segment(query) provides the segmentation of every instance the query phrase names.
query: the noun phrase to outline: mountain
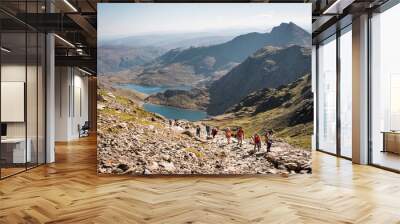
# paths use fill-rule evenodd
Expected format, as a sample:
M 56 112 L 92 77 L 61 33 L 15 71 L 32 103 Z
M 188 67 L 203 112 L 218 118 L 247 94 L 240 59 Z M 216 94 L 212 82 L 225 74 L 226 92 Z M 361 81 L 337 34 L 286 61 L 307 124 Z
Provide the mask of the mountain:
M 239 103 L 234 105 L 226 111 L 229 113 L 235 113 L 240 116 L 244 114 L 255 115 L 278 108 L 285 108 L 286 112 L 287 113 L 279 115 L 286 118 L 284 124 L 280 125 L 291 126 L 307 123 L 313 121 L 313 94 L 311 90 L 311 76 L 308 74 L 287 85 L 283 85 L 276 88 L 265 88 L 254 92 L 242 99 Z
M 278 26 L 273 28 L 270 32 L 264 33 L 260 33 L 254 32 L 238 36 L 227 42 L 215 45 L 203 47 L 193 47 L 186 49 L 174 49 L 167 52 L 158 58 L 152 63 L 148 65 L 140 77 L 149 79 L 147 76 L 151 76 L 155 79 L 159 79 L 161 76 L 168 77 L 168 80 L 173 80 L 178 83 L 181 82 L 182 76 L 176 74 L 176 70 L 172 68 L 172 72 L 161 72 L 163 71 L 170 70 L 169 67 L 175 66 L 179 65 L 187 70 L 191 70 L 190 75 L 198 76 L 198 80 L 200 80 L 214 76 L 221 77 L 231 69 L 259 49 L 265 46 L 285 47 L 291 45 L 309 46 L 311 42 L 311 36 L 309 33 L 293 23 L 283 23 Z
M 266 129 L 273 129 L 277 138 L 283 139 L 293 145 L 309 149 L 311 146 L 311 136 L 313 129 L 313 94 L 311 90 L 311 75 L 307 74 L 291 83 L 274 88 L 265 88 L 251 93 L 245 97 L 239 102 L 228 109 L 225 114 L 217 116 L 207 122 L 213 125 L 221 127 L 219 128 L 240 126 L 247 130 L 247 134 L 251 135 L 256 132 L 263 134 Z
M 146 47 L 138 47 L 120 46 L 116 46 L 104 45 L 100 47 L 99 46 L 98 57 L 99 73 L 105 73 L 122 71 L 123 70 L 130 69 L 136 66 L 140 66 L 150 62 L 164 53 L 165 53 L 165 50 L 161 48 L 148 46 Z
M 197 47 L 202 46 L 214 45 L 226 42 L 241 34 L 252 32 L 264 32 L 273 28 L 271 27 L 265 27 L 262 29 L 259 27 L 247 27 L 245 28 L 236 28 L 216 29 L 199 32 L 173 33 L 161 33 L 163 32 L 144 34 L 140 34 L 124 36 L 112 36 L 102 35 L 98 40 L 98 46 L 116 46 L 139 47 L 151 46 L 156 47 L 160 47 L 169 50 L 176 48 L 187 48 L 191 46 Z
M 189 91 L 181 90 L 166 90 L 165 92 L 152 95 L 146 98 L 146 102 L 150 102 L 150 103 L 170 106 L 188 109 L 205 110 L 207 107 L 209 99 L 208 92 L 204 89 L 193 88 Z
M 100 46 L 116 46 L 139 47 L 147 47 L 149 46 L 162 48 L 168 50 L 176 48 L 181 48 L 196 47 L 213 45 L 223 43 L 230 40 L 234 37 L 232 34 L 221 34 L 221 35 L 209 33 L 188 33 L 184 34 L 155 34 L 143 35 L 131 36 L 122 38 L 118 38 L 109 40 L 100 40 Z
M 218 80 L 212 83 L 209 89 L 210 97 L 210 104 L 207 111 L 210 115 L 215 115 L 224 113 L 227 109 L 237 103 L 247 95 L 262 88 L 275 88 L 281 85 L 284 85 L 294 81 L 303 75 L 311 72 L 311 49 L 295 45 L 284 48 L 267 46 L 261 49 L 249 57 L 239 65 L 234 68 L 227 74 Z
M 180 40 L 166 41 L 161 41 L 155 44 L 159 46 L 166 49 L 174 49 L 178 48 L 183 49 L 193 47 L 197 47 L 208 46 L 223 43 L 232 39 L 234 37 L 232 36 L 203 36 L 205 37 L 201 37 L 185 38 Z

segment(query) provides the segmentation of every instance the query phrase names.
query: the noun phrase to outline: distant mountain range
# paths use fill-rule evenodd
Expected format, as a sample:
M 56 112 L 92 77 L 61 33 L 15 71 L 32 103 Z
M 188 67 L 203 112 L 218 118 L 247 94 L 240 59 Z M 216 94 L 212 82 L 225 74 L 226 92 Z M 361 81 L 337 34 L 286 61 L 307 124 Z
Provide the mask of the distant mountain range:
M 263 33 L 250 33 L 238 36 L 227 42 L 215 45 L 203 47 L 193 47 L 186 49 L 174 49 L 167 52 L 158 58 L 153 62 L 147 65 L 143 72 L 136 81 L 147 85 L 150 78 L 157 80 L 169 80 L 170 83 L 155 82 L 161 85 L 186 84 L 182 81 L 187 79 L 181 76 L 183 73 L 176 70 L 177 67 L 184 68 L 190 75 L 200 77 L 197 79 L 201 80 L 210 76 L 214 76 L 221 77 L 239 63 L 246 59 L 250 55 L 261 48 L 265 46 L 285 47 L 291 45 L 309 45 L 312 35 L 293 23 L 283 23 L 278 26 L 273 28 L 271 32 Z
M 103 41 L 98 48 L 98 61 L 100 66 L 99 73 L 108 73 L 117 72 L 142 66 L 151 62 L 169 50 L 174 49 L 185 49 L 191 47 L 197 47 L 208 46 L 223 43 L 232 39 L 235 36 L 217 36 L 219 35 L 211 36 L 190 36 L 186 37 L 181 35 L 171 35 L 167 36 L 159 35 L 151 35 L 147 36 L 136 36 L 113 40 Z
M 268 46 L 259 50 L 245 60 L 220 79 L 212 83 L 209 89 L 210 95 L 210 103 L 207 112 L 212 115 L 222 114 L 230 107 L 249 94 L 263 88 L 275 88 L 281 85 L 284 85 L 294 81 L 303 75 L 311 72 L 311 48 L 294 45 L 285 48 Z
M 179 35 L 172 35 L 166 36 L 160 35 L 158 36 L 150 36 L 130 37 L 113 41 L 109 41 L 103 46 L 117 46 L 140 47 L 145 47 L 149 46 L 161 48 L 167 50 L 178 48 L 182 49 L 192 47 L 197 47 L 213 45 L 223 43 L 233 38 L 234 37 L 229 35 L 227 36 L 223 36 L 213 35 L 207 36 L 193 37 L 189 36 L 187 37 Z
M 243 28 L 231 29 L 233 28 L 226 29 L 210 30 L 202 32 L 174 33 L 158 33 L 144 34 L 134 35 L 122 37 L 113 37 L 101 36 L 98 41 L 98 44 L 100 47 L 105 46 L 115 46 L 138 47 L 146 47 L 148 46 L 164 48 L 164 49 L 169 50 L 176 48 L 187 48 L 191 46 L 202 46 L 213 45 L 225 42 L 230 40 L 239 35 L 244 33 L 255 32 L 266 32 L 272 28 L 266 27 L 262 29 L 258 28 Z
M 117 72 L 133 68 L 137 66 L 141 66 L 148 63 L 165 53 L 164 49 L 149 46 L 143 47 L 138 47 L 116 46 L 101 46 L 98 51 L 98 56 L 99 74 L 103 75 L 106 73 L 110 73 Z

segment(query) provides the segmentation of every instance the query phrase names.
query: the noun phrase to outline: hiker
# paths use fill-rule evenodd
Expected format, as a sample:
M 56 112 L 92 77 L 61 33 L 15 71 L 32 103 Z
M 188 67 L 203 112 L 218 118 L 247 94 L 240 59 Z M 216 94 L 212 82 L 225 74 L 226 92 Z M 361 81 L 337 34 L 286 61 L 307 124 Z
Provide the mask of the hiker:
M 214 129 L 213 127 L 211 133 L 212 135 L 213 140 L 214 139 L 218 132 L 218 130 L 215 126 Z
M 231 140 L 232 132 L 229 127 L 225 129 L 225 136 L 227 139 L 227 144 L 230 144 Z
M 172 120 L 170 118 L 169 120 L 169 125 L 172 126 L 173 124 Z
M 201 129 L 199 125 L 196 127 L 196 133 L 197 137 L 201 138 L 200 137 Z
M 256 132 L 253 137 L 254 146 L 254 150 L 256 151 L 260 151 L 261 147 L 261 141 L 260 137 Z
M 206 132 L 208 138 L 210 135 L 210 126 L 208 125 L 206 125 Z
M 176 119 L 174 120 L 175 126 L 179 126 L 178 120 Z
M 238 141 L 238 144 L 241 148 L 242 146 L 242 145 L 244 137 L 244 132 L 242 128 L 243 127 L 239 127 L 239 128 L 236 134 L 236 137 Z
M 265 134 L 265 143 L 267 146 L 267 152 L 270 152 L 270 149 L 272 145 L 272 139 L 273 131 L 271 130 L 267 130 Z

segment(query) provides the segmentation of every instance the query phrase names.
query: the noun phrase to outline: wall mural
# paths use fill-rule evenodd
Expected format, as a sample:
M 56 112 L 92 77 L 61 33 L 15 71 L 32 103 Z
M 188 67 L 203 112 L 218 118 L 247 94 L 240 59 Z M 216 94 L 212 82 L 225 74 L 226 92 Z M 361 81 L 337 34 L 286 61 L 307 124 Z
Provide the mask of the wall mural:
M 159 4 L 152 3 L 130 4 L 103 3 L 98 5 L 98 148 L 98 172 L 104 174 L 129 174 L 133 175 L 170 174 L 311 174 L 311 136 L 313 129 L 313 95 L 311 87 L 311 4 L 224 3 L 202 4 L 189 3 Z

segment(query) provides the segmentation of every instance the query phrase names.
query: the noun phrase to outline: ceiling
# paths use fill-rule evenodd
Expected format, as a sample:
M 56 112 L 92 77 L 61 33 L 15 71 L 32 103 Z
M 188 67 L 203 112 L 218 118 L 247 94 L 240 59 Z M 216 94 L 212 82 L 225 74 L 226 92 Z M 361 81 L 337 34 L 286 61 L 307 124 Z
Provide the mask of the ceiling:
M 0 19 L 3 32 L 18 32 L 27 28 L 42 32 L 53 32 L 57 34 L 56 41 L 56 65 L 62 65 L 79 66 L 95 74 L 96 73 L 97 47 L 97 14 L 96 7 L 97 3 L 169 2 L 181 2 L 183 1 L 141 0 L 33 0 L 1 0 L 0 5 Z M 328 32 L 330 27 L 334 26 L 338 20 L 348 17 L 383 4 L 386 0 L 265 0 L 246 0 L 231 1 L 219 0 L 218 2 L 258 2 L 281 3 L 312 3 L 313 22 L 312 31 L 314 40 L 325 35 L 324 32 Z M 212 0 L 195 0 L 189 2 L 216 2 Z

